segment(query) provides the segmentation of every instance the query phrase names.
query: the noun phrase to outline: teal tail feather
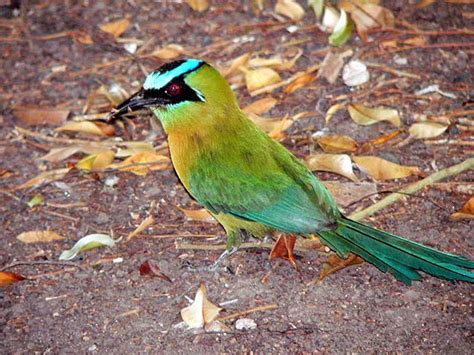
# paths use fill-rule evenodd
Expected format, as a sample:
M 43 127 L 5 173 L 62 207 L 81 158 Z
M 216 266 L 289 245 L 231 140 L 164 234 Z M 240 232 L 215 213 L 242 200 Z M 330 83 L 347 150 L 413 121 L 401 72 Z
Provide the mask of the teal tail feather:
M 342 258 L 347 258 L 350 253 L 356 254 L 382 271 L 392 273 L 396 279 L 408 285 L 413 281 L 420 280 L 422 277 L 418 271 L 422 271 L 442 279 L 474 282 L 474 273 L 465 269 L 474 269 L 474 262 L 464 257 L 440 251 L 400 237 L 390 233 L 382 231 L 361 223 L 342 217 L 338 222 L 338 229 L 318 233 L 321 239 Z

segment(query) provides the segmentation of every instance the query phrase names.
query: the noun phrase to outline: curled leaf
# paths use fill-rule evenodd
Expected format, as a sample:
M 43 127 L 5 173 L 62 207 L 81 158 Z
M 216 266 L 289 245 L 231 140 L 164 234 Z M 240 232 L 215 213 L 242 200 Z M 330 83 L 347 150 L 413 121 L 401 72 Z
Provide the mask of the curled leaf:
M 99 171 L 103 170 L 108 167 L 113 163 L 115 155 L 115 151 L 107 150 L 109 151 L 104 151 L 97 154 L 93 154 L 86 157 L 79 161 L 76 165 L 76 167 L 82 170 L 87 171 Z
M 100 28 L 103 31 L 110 34 L 114 37 L 116 38 L 120 37 L 120 35 L 126 31 L 130 24 L 130 19 L 128 18 L 124 18 L 119 20 L 118 20 L 108 23 L 101 25 Z
M 294 21 L 297 21 L 301 20 L 304 16 L 305 12 L 301 5 L 300 5 L 294 0 L 278 0 L 275 6 L 275 12 L 282 15 L 287 17 Z
M 326 124 L 328 124 L 334 115 L 339 111 L 344 108 L 345 108 L 345 104 L 341 103 L 337 104 L 335 104 L 331 106 L 328 110 L 326 114 L 325 119 Z
M 27 244 L 34 243 L 43 243 L 61 240 L 64 240 L 65 238 L 53 231 L 47 230 L 49 231 L 34 231 L 24 232 L 18 235 L 17 238 L 20 241 Z
M 105 136 L 109 135 L 107 129 L 103 128 L 96 123 L 88 121 L 84 121 L 76 122 L 70 121 L 72 122 L 68 122 L 62 126 L 54 129 L 59 132 L 66 131 L 70 131 L 83 133 L 97 135 L 101 136 Z
M 181 310 L 181 316 L 183 320 L 188 326 L 190 328 L 201 328 L 208 324 L 212 323 L 217 317 L 222 308 L 215 305 L 208 300 L 206 294 L 206 289 L 204 284 L 201 284 L 197 292 L 193 303 L 189 306 Z
M 358 104 L 354 104 L 348 106 L 349 113 L 352 119 L 357 123 L 361 125 L 370 125 L 378 122 L 387 121 L 391 123 L 397 127 L 400 127 L 401 123 L 400 117 L 396 109 L 391 109 L 379 107 L 380 108 L 370 108 L 363 105 Z
M 162 272 L 161 271 L 157 264 L 152 260 L 147 260 L 141 264 L 139 270 L 141 275 L 143 276 L 148 275 L 161 278 L 162 279 L 171 283 L 172 283 L 172 280 L 166 275 Z
M 416 175 L 420 173 L 420 169 L 415 166 L 405 166 L 397 164 L 375 156 L 358 156 L 353 158 L 356 164 L 361 170 L 365 172 L 369 175 L 376 180 L 388 180 L 402 178 L 407 177 L 412 175 Z
M 433 122 L 422 122 L 416 123 L 410 126 L 409 131 L 410 137 L 416 139 L 420 139 L 433 138 L 438 136 L 444 133 L 448 127 L 448 126 L 441 124 Z
M 109 235 L 101 234 L 92 234 L 82 238 L 78 241 L 75 244 L 71 249 L 63 251 L 60 256 L 58 260 L 70 260 L 76 257 L 80 252 L 95 248 L 104 246 L 108 246 L 113 247 L 116 243 L 116 241 L 112 239 Z
M 209 3 L 208 0 L 186 0 L 186 1 L 188 4 L 194 11 L 201 12 L 205 11 L 209 7 Z
M 244 112 L 259 115 L 265 113 L 269 111 L 276 105 L 278 101 L 274 98 L 270 96 L 263 98 L 253 102 L 245 107 L 243 110 Z
M 352 34 L 353 24 L 351 20 L 348 17 L 345 11 L 341 10 L 340 16 L 334 28 L 333 33 L 329 37 L 329 44 L 336 46 L 340 46 L 349 40 Z
M 216 221 L 212 215 L 205 209 L 204 208 L 196 210 L 193 210 L 181 208 L 179 209 L 185 214 L 188 219 L 210 223 L 216 223 Z
M 285 93 L 289 94 L 294 92 L 301 88 L 303 88 L 316 79 L 316 76 L 313 74 L 305 74 L 295 80 L 287 86 L 284 90 Z
M 248 70 L 245 74 L 245 78 L 247 89 L 250 92 L 281 81 L 280 75 L 274 70 L 270 68 L 263 67 L 253 70 Z
M 138 227 L 131 233 L 127 236 L 126 240 L 127 242 L 143 231 L 150 226 L 155 223 L 154 218 L 150 215 L 142 221 Z
M 465 219 L 474 220 L 474 197 L 471 197 L 463 206 L 459 211 L 452 214 L 451 213 L 450 219 L 456 221 L 463 219 Z
M 10 272 L 5 272 L 1 271 L 0 274 L 0 286 L 5 286 L 9 284 L 21 281 L 26 279 L 25 277 L 19 274 Z
M 70 170 L 70 168 L 61 168 L 63 169 L 58 169 L 44 172 L 22 184 L 19 185 L 13 188 L 13 190 L 20 190 L 22 189 L 36 187 L 43 184 L 62 179 Z
M 170 44 L 166 46 L 153 51 L 152 56 L 156 57 L 163 60 L 171 60 L 177 58 L 182 55 L 186 53 L 184 49 L 181 45 L 174 44 Z
M 136 175 L 143 176 L 147 174 L 151 171 L 158 170 L 163 170 L 169 168 L 170 164 L 170 161 L 168 157 L 159 154 L 154 151 L 144 150 L 146 151 L 140 151 L 126 159 L 122 162 L 118 164 L 114 164 L 112 167 L 117 169 L 121 171 L 130 171 Z
M 249 118 L 263 130 L 269 134 L 273 139 L 278 139 L 283 137 L 283 132 L 287 129 L 293 124 L 294 120 L 287 117 L 282 119 L 272 118 L 264 118 L 254 114 L 248 114 Z
M 352 152 L 357 149 L 357 142 L 349 136 L 341 135 L 328 135 L 324 136 L 317 137 L 317 142 L 320 147 L 327 153 L 335 153 Z
M 351 158 L 345 154 L 315 154 L 307 157 L 306 160 L 307 165 L 311 170 L 316 171 L 325 171 L 335 173 L 344 176 L 353 181 L 358 181 L 358 179 L 355 175 L 353 171 Z

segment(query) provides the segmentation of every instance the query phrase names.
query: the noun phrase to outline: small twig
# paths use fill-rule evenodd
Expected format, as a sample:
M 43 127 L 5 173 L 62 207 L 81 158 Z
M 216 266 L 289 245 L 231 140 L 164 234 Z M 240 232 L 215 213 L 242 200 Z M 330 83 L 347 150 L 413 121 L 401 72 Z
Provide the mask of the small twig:
M 221 317 L 217 319 L 219 321 L 223 321 L 232 319 L 236 318 L 253 313 L 263 311 L 272 310 L 278 308 L 278 304 L 269 304 L 271 305 L 266 305 L 252 308 L 244 311 L 234 313 L 227 316 Z
M 33 265 L 46 265 L 65 266 L 71 266 L 76 267 L 83 271 L 87 270 L 82 266 L 73 262 L 65 261 L 58 261 L 42 260 L 40 261 L 21 261 L 12 263 L 0 268 L 0 272 L 17 266 L 26 265 L 30 266 Z
M 355 220 L 361 220 L 390 205 L 402 198 L 407 194 L 412 194 L 429 185 L 448 177 L 456 175 L 464 171 L 474 168 L 474 158 L 468 158 L 463 162 L 437 172 L 424 179 L 412 184 L 407 187 L 402 189 L 398 192 L 393 193 L 376 203 L 361 211 L 352 214 L 348 217 Z

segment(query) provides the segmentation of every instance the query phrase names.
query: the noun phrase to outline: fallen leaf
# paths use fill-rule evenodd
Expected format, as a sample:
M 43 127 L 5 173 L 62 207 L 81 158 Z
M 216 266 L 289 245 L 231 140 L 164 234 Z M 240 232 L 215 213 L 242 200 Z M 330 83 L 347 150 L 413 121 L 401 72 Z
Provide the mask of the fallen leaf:
M 419 139 L 433 138 L 438 136 L 444 133 L 448 127 L 448 126 L 441 124 L 433 122 L 421 122 L 419 123 L 415 123 L 410 126 L 409 130 L 410 138 Z
M 313 171 L 325 171 L 335 173 L 343 176 L 353 181 L 357 182 L 358 180 L 353 171 L 351 158 L 345 154 L 315 154 L 307 157 L 306 160 L 307 166 Z
M 58 169 L 44 172 L 22 184 L 21 184 L 12 189 L 14 190 L 18 190 L 35 187 L 44 184 L 61 179 L 72 169 L 68 168 L 62 168 Z
M 149 172 L 157 170 L 162 170 L 166 169 L 170 167 L 170 161 L 168 157 L 159 154 L 154 151 L 140 151 L 129 157 L 122 162 L 121 163 L 110 166 L 121 171 L 127 171 L 131 172 L 136 175 L 143 176 L 148 174 Z
M 94 42 L 90 34 L 85 31 L 78 30 L 76 31 L 72 31 L 70 34 L 73 39 L 80 44 L 89 45 L 93 44 Z
M 337 79 L 341 71 L 344 64 L 344 59 L 347 57 L 352 56 L 353 52 L 352 50 L 348 50 L 343 52 L 337 52 L 329 51 L 322 62 L 317 74 L 317 77 L 326 79 L 329 83 L 333 84 Z
M 108 134 L 101 127 L 98 123 L 87 121 L 83 121 L 77 122 L 71 121 L 66 123 L 62 126 L 54 129 L 59 132 L 66 131 L 70 131 L 96 135 L 103 136 L 107 136 Z
M 205 209 L 204 208 L 196 210 L 195 210 L 180 208 L 181 211 L 185 214 L 187 218 L 191 220 L 200 221 L 208 223 L 217 223 L 213 216 Z
M 191 8 L 195 11 L 202 12 L 206 10 L 209 6 L 208 0 L 186 0 L 186 1 Z
M 420 169 L 415 166 L 405 166 L 394 163 L 375 156 L 354 156 L 353 159 L 360 170 L 364 171 L 369 175 L 376 180 L 388 180 L 402 178 L 407 177 L 412 175 L 416 175 L 420 173 Z
M 163 60 L 169 60 L 177 58 L 182 55 L 186 53 L 184 49 L 181 45 L 175 44 L 170 44 L 166 46 L 158 49 L 157 49 L 152 52 L 152 56 L 156 57 Z
M 329 44 L 336 46 L 341 46 L 349 40 L 352 34 L 353 23 L 347 15 L 345 11 L 342 9 L 339 18 L 334 28 L 332 33 L 329 37 Z
M 68 158 L 73 155 L 81 151 L 81 149 L 77 147 L 73 146 L 69 147 L 55 148 L 52 148 L 50 152 L 43 156 L 37 159 L 41 160 L 53 162 L 58 162 Z
M 30 201 L 27 202 L 27 204 L 29 208 L 33 208 L 38 205 L 40 205 L 44 203 L 44 196 L 40 194 L 37 194 L 33 196 Z
M 152 144 L 148 142 L 142 141 L 133 141 L 131 142 L 122 142 L 117 144 L 116 148 L 117 150 L 116 157 L 121 158 L 128 157 L 136 154 L 142 152 L 156 152 Z
M 9 284 L 21 281 L 26 279 L 25 277 L 19 274 L 10 272 L 6 272 L 0 271 L 0 286 L 5 286 Z
M 325 0 L 308 0 L 308 5 L 312 7 L 315 14 L 318 20 L 320 19 L 323 14 L 325 5 Z
M 313 74 L 306 74 L 298 78 L 288 85 L 284 90 L 285 93 L 289 94 L 294 92 L 301 88 L 305 87 L 310 83 L 316 79 L 316 76 Z
M 324 13 L 321 22 L 323 32 L 324 31 L 328 33 L 331 33 L 334 29 L 336 25 L 338 22 L 340 16 L 340 12 L 336 9 L 331 6 L 326 6 L 324 10 Z
M 451 213 L 450 219 L 456 221 L 463 219 L 468 219 L 473 220 L 474 218 L 474 197 L 471 197 L 463 206 L 459 211 L 452 214 Z
M 116 83 L 111 85 L 103 85 L 98 88 L 94 93 L 96 95 L 101 95 L 105 97 L 113 106 L 117 106 L 124 101 L 130 96 L 126 90 L 119 84 Z M 96 123 L 102 123 L 101 121 Z
M 17 238 L 20 241 L 27 244 L 34 243 L 44 243 L 61 240 L 64 240 L 65 238 L 53 231 L 48 230 L 46 231 L 34 231 L 24 232 L 18 235 Z
M 13 113 L 18 120 L 22 123 L 29 126 L 44 124 L 58 125 L 65 122 L 71 110 L 38 107 L 32 106 L 15 106 L 13 109 Z
M 283 132 L 287 129 L 293 124 L 294 120 L 287 117 L 282 119 L 272 118 L 264 118 L 254 114 L 248 114 L 248 117 L 263 130 L 268 133 L 269 136 L 275 139 L 283 138 Z
M 303 53 L 304 50 L 298 49 L 295 55 L 291 59 L 287 60 L 278 55 L 268 58 L 264 58 L 260 57 L 252 58 L 248 60 L 248 66 L 252 68 L 268 67 L 283 71 L 291 69 L 296 63 Z
M 351 17 L 355 24 L 360 37 L 365 41 L 367 41 L 367 32 L 369 29 L 381 27 L 393 27 L 394 23 L 394 16 L 391 11 L 377 4 L 368 2 L 361 0 L 353 1 L 355 0 L 344 0 L 339 3 L 339 7 L 347 12 L 351 13 Z
M 269 111 L 277 104 L 278 100 L 270 96 L 263 98 L 253 102 L 245 107 L 243 110 L 244 112 L 259 115 L 265 113 Z
M 369 125 L 380 122 L 387 121 L 391 123 L 397 127 L 400 127 L 401 123 L 400 117 L 396 109 L 390 109 L 381 107 L 377 108 L 371 108 L 361 105 L 357 104 L 353 104 L 348 106 L 349 113 L 351 117 L 357 124 L 364 125 Z
M 128 18 L 125 18 L 118 20 L 108 23 L 101 25 L 100 28 L 103 31 L 110 34 L 116 38 L 120 37 L 121 34 L 125 32 L 130 25 L 130 19 Z
M 335 104 L 330 107 L 327 112 L 325 118 L 325 123 L 328 124 L 332 118 L 337 112 L 346 107 L 347 106 L 343 103 L 338 103 L 340 104 Z
M 77 168 L 86 171 L 101 171 L 111 166 L 114 160 L 115 156 L 115 152 L 111 150 L 107 150 L 109 151 L 104 151 L 99 153 L 90 155 L 86 157 L 79 161 L 76 165 Z
M 147 260 L 141 264 L 139 269 L 140 273 L 140 275 L 144 276 L 147 275 L 161 278 L 162 279 L 171 283 L 172 283 L 172 281 L 168 276 L 161 272 L 161 271 L 157 264 L 152 260 Z
M 368 141 L 363 144 L 361 150 L 364 151 L 370 150 L 370 146 L 378 146 L 384 144 L 400 135 L 400 134 L 404 132 L 404 130 L 402 129 L 398 129 L 396 130 L 388 133 Z
M 294 21 L 298 21 L 302 19 L 304 17 L 305 13 L 305 12 L 302 6 L 298 4 L 295 0 L 278 0 L 275 6 L 275 12 L 282 15 L 287 17 Z
M 131 233 L 127 236 L 126 241 L 128 241 L 137 235 L 142 232 L 151 225 L 155 223 L 154 218 L 150 215 L 142 221 L 138 227 Z
M 245 78 L 247 89 L 250 92 L 281 81 L 280 75 L 274 70 L 270 68 L 263 67 L 253 70 L 247 70 L 245 73 Z
M 113 247 L 116 243 L 116 241 L 112 239 L 109 235 L 101 234 L 92 234 L 84 237 L 79 240 L 75 244 L 71 249 L 63 251 L 60 256 L 58 260 L 70 260 L 76 257 L 80 252 L 104 246 L 108 246 Z
M 357 142 L 349 136 L 341 135 L 324 135 L 326 136 L 321 136 L 317 138 L 317 142 L 320 147 L 327 153 L 333 153 L 354 152 L 357 148 Z
M 369 182 L 362 182 L 356 183 L 348 182 L 342 183 L 338 181 L 323 181 L 323 183 L 329 190 L 334 197 L 338 205 L 344 207 L 348 206 L 365 198 L 365 197 L 373 195 L 377 193 L 377 184 Z
M 205 286 L 202 282 L 197 292 L 193 303 L 189 306 L 181 310 L 181 316 L 183 320 L 188 326 L 190 328 L 201 328 L 208 324 L 212 323 L 217 317 L 222 308 L 215 305 L 208 300 L 206 296 L 206 290 Z
M 241 73 L 240 69 L 238 68 L 245 67 L 246 67 L 252 54 L 250 53 L 246 53 L 244 54 L 239 56 L 231 61 L 227 68 L 223 68 L 220 70 L 221 74 L 225 77 L 229 77 L 237 73 Z

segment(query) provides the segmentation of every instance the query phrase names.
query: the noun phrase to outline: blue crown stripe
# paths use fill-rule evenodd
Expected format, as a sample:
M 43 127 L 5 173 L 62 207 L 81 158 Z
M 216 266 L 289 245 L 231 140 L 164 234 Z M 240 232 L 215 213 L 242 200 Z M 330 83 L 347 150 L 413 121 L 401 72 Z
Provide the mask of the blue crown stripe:
M 165 72 L 161 72 L 157 71 L 148 75 L 144 83 L 143 87 L 145 90 L 150 89 L 160 89 L 167 85 L 172 80 L 185 74 L 191 72 L 195 70 L 203 64 L 203 61 L 195 59 L 188 59 L 177 67 L 169 71 Z

